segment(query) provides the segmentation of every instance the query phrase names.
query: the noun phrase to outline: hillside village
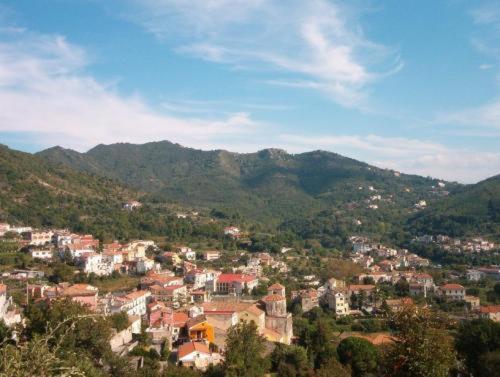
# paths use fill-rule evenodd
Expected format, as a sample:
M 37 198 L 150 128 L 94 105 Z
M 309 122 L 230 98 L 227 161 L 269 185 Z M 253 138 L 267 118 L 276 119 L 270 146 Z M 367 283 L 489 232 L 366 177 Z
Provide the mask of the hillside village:
M 343 261 L 349 272 L 338 270 L 336 274 L 326 276 L 309 263 L 316 258 L 306 250 L 296 250 L 283 244 L 278 252 L 252 252 L 242 249 L 227 251 L 220 248 L 194 249 L 187 244 L 175 243 L 166 251 L 153 240 L 138 240 L 104 243 L 89 234 L 78 234 L 65 229 L 38 229 L 1 223 L 0 238 L 2 244 L 13 244 L 30 259 L 30 268 L 2 269 L 0 291 L 0 316 L 8 327 L 14 327 L 24 322 L 23 311 L 35 303 L 69 299 L 100 315 L 107 316 L 125 312 L 129 324 L 113 335 L 109 342 L 114 353 L 125 357 L 138 346 L 138 336 L 148 336 L 150 347 L 160 353 L 165 349 L 171 350 L 176 365 L 203 370 L 223 362 L 227 330 L 242 321 L 254 321 L 259 333 L 271 344 L 294 344 L 300 341 L 300 334 L 294 333 L 294 321 L 308 313 L 322 308 L 340 323 L 347 323 L 347 333 L 378 343 L 380 336 L 390 339 L 380 318 L 388 311 L 395 311 L 409 303 L 438 307 L 456 318 L 487 318 L 500 323 L 500 298 L 484 290 L 500 279 L 500 268 L 496 266 L 476 266 L 465 271 L 447 270 L 407 250 L 376 243 L 366 237 L 354 235 L 350 237 L 352 248 L 344 253 Z M 459 241 L 445 237 L 422 236 L 413 242 L 437 242 L 443 246 L 466 247 L 462 251 L 481 253 L 493 251 L 498 245 L 483 240 Z M 235 226 L 226 226 L 221 236 L 238 243 L 244 243 L 249 234 Z M 120 284 L 121 279 L 133 279 L 128 288 Z M 111 289 L 106 288 L 106 282 L 116 282 Z M 124 207 L 132 212 L 138 205 Z M 62 266 L 66 273 L 58 273 Z

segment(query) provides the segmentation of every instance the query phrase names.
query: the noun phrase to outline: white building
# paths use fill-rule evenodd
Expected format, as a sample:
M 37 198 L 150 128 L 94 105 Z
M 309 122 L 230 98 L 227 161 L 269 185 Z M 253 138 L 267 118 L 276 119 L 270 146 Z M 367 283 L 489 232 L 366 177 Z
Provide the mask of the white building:
M 135 291 L 123 296 L 114 297 L 112 301 L 111 308 L 111 313 L 126 312 L 130 316 L 137 315 L 141 316 L 147 313 L 147 305 L 152 292 L 140 290 L 142 291 Z
M 107 259 L 103 258 L 103 255 L 99 253 L 89 254 L 84 257 L 84 272 L 88 274 L 93 273 L 99 276 L 110 276 L 114 269 L 114 264 Z
M 30 237 L 29 239 L 30 245 L 41 246 L 48 244 L 52 242 L 53 232 L 51 231 L 33 231 L 30 233 Z
M 33 259 L 50 260 L 53 258 L 53 252 L 51 249 L 35 250 L 33 249 L 29 251 Z
M 340 292 L 328 292 L 327 295 L 328 304 L 329 308 L 333 310 L 337 316 L 344 316 L 349 315 L 350 312 L 348 298 L 344 293 Z

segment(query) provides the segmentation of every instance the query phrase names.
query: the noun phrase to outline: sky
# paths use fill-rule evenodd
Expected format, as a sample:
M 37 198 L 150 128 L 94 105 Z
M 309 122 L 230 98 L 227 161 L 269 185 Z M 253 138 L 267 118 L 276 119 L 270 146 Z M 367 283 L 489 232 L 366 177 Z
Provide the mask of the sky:
M 84 152 L 100 143 L 170 141 L 194 148 L 251 152 L 272 147 L 295 153 L 321 149 L 338 153 L 384 168 L 470 184 L 500 173 L 500 1 L 425 0 L 345 1 L 317 0 L 0 0 L 0 143 L 31 153 L 56 145 Z

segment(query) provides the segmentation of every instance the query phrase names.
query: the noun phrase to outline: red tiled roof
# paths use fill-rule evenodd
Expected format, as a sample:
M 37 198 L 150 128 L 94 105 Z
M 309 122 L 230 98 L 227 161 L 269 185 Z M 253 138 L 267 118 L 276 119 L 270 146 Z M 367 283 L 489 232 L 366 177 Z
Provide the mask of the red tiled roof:
M 217 282 L 226 283 L 241 282 L 239 283 L 250 282 L 256 280 L 256 278 L 254 275 L 240 274 L 231 274 L 227 273 L 229 274 L 221 274 L 218 279 Z
M 500 311 L 500 305 L 492 305 L 490 306 L 482 306 L 480 309 L 481 313 L 499 313 Z
M 267 289 L 272 290 L 281 289 L 285 288 L 284 286 L 278 283 L 276 283 L 272 285 Z
M 285 300 L 285 298 L 283 296 L 279 295 L 267 295 L 269 296 L 265 296 L 262 300 L 265 302 L 273 302 Z
M 461 290 L 465 289 L 462 285 L 458 284 L 445 284 L 439 287 L 440 289 L 451 290 Z
M 209 354 L 210 354 L 209 346 L 204 343 L 200 342 L 187 342 L 189 343 L 185 343 L 178 347 L 177 357 L 180 359 L 194 352 Z

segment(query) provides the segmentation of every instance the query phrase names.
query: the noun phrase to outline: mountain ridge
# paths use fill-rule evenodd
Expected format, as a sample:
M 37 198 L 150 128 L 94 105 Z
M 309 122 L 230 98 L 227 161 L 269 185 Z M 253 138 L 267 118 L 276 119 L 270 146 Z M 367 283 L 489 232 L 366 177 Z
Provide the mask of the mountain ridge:
M 184 205 L 223 209 L 244 213 L 253 218 L 270 218 L 277 223 L 290 216 L 310 215 L 326 207 L 338 206 L 350 201 L 366 200 L 370 193 L 367 188 L 373 186 L 389 195 L 393 195 L 399 203 L 409 208 L 418 199 L 432 200 L 433 195 L 428 192 L 441 180 L 396 172 L 383 169 L 331 152 L 319 150 L 296 154 L 291 154 L 279 148 L 270 148 L 250 153 L 238 153 L 222 150 L 205 151 L 186 147 L 166 140 L 142 144 L 120 143 L 106 145 L 100 144 L 83 153 L 61 148 L 51 148 L 36 154 L 49 161 L 65 165 L 78 170 L 117 180 L 126 185 L 169 201 L 178 202 Z M 362 196 L 357 187 L 365 187 Z M 454 183 L 446 183 L 454 187 L 459 187 Z

